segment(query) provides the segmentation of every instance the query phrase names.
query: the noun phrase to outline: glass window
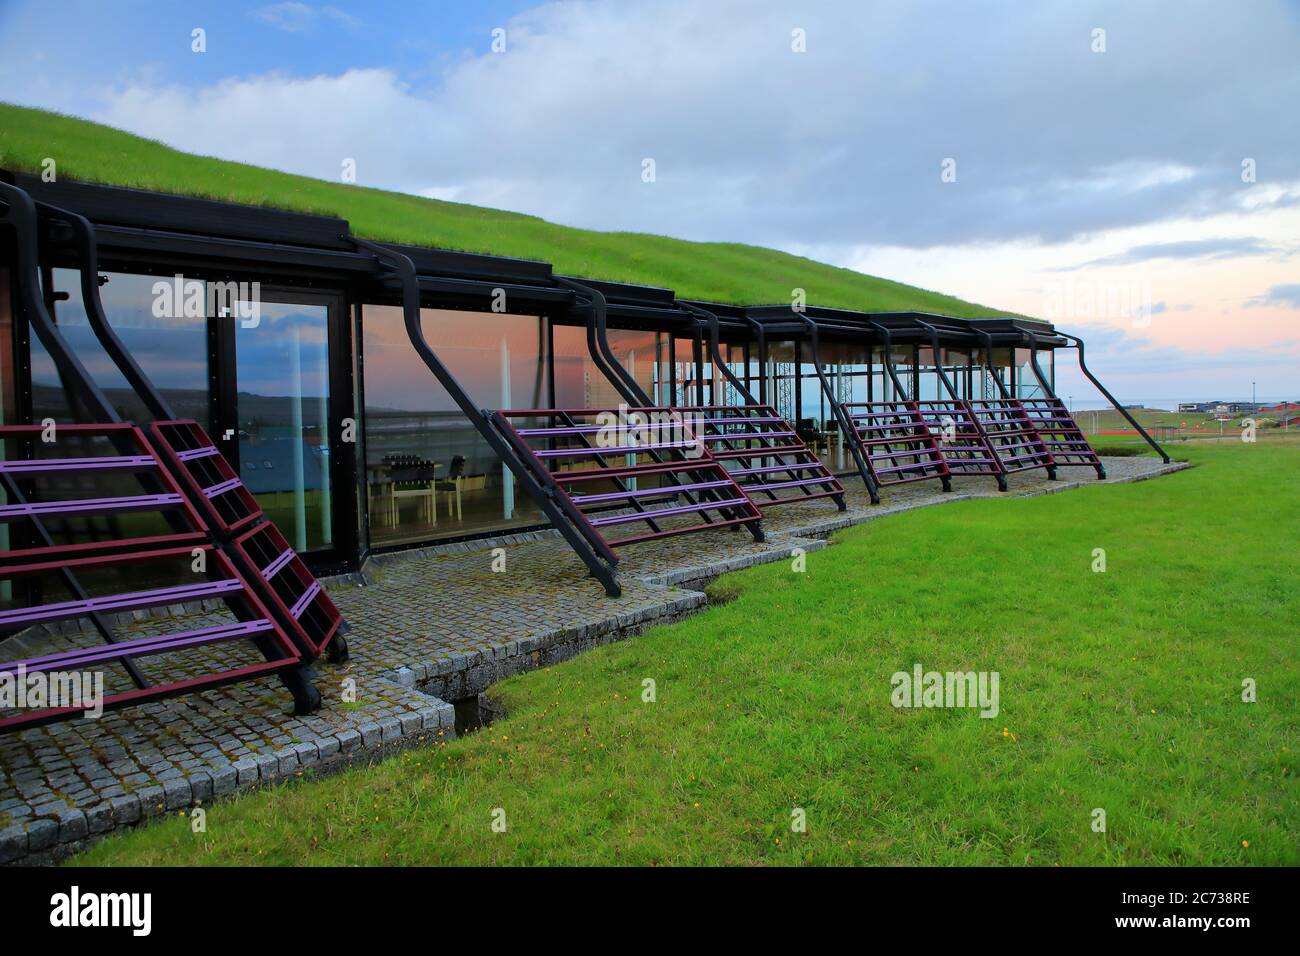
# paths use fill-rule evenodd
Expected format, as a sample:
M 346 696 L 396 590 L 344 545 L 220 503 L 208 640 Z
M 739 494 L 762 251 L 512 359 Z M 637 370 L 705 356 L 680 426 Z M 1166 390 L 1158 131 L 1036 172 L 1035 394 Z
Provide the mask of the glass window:
M 918 360 L 916 394 L 911 397 L 920 401 L 930 401 L 949 398 L 944 390 L 937 371 L 937 361 L 934 348 L 924 346 L 917 349 Z
M 993 373 L 988 367 L 985 349 L 976 349 L 973 354 L 976 365 L 975 371 L 976 379 L 974 389 L 977 398 L 988 400 L 999 399 L 1003 397 Z M 992 353 L 992 366 L 1003 385 L 1010 389 L 1012 352 L 1008 348 L 993 348 Z
M 517 494 L 514 478 L 413 350 L 405 331 L 401 308 L 365 304 L 362 318 L 365 464 L 371 546 L 393 545 L 542 523 L 542 515 L 527 495 Z M 423 309 L 422 324 L 426 340 L 480 408 L 541 407 L 549 404 L 543 320 L 537 316 Z
M 797 375 L 794 344 L 790 342 L 770 342 L 768 346 L 768 387 L 767 391 L 768 401 L 787 421 L 793 421 L 799 417 L 796 405 L 796 381 Z
M 241 477 L 268 516 L 301 553 L 333 545 L 333 507 L 330 466 L 328 305 L 320 302 L 276 302 L 273 295 L 263 295 L 257 321 L 231 318 L 235 332 L 238 438 Z
M 1044 397 L 1045 393 L 1032 365 L 1032 357 L 1031 350 L 1027 348 L 1015 348 L 1014 353 L 1015 366 L 1014 370 L 1016 387 L 1015 393 L 1017 397 L 1023 399 Z
M 193 418 L 210 429 L 209 421 L 206 298 L 206 284 L 190 280 L 197 302 L 203 302 L 198 311 L 176 307 L 175 278 L 123 273 L 107 273 L 99 295 L 109 323 L 179 418 Z M 54 269 L 54 289 L 68 294 L 68 299 L 56 304 L 54 317 L 62 335 L 122 418 L 134 422 L 149 421 L 152 417 L 101 346 L 88 323 L 81 293 L 80 272 L 69 269 Z M 71 408 L 67 394 L 50 357 L 33 332 L 31 350 L 34 421 L 49 416 L 61 421 L 88 420 L 84 414 Z
M 697 385 L 698 371 L 694 358 L 694 339 L 690 337 L 674 337 L 674 368 L 676 391 L 673 405 L 693 406 L 700 403 L 700 390 Z
M 585 327 L 554 326 L 552 330 L 554 356 L 555 406 L 563 408 L 616 408 L 625 401 L 617 390 L 591 359 Z M 659 375 L 659 356 L 667 347 L 661 336 L 654 332 L 612 329 L 607 332 L 608 343 L 616 358 L 647 395 L 654 396 Z
M 958 397 L 965 399 L 971 398 L 971 352 L 967 349 L 945 348 L 944 353 L 944 364 L 949 378 L 957 392 Z

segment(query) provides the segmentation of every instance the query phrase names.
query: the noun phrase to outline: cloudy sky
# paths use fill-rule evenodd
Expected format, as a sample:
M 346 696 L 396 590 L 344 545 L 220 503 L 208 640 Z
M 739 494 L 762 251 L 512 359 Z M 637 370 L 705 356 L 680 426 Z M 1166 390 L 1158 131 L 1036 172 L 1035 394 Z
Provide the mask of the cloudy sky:
M 671 0 L 306 3 L 100 3 L 0 0 L 0 97 L 98 120 L 190 150 L 336 180 L 347 156 L 364 184 L 531 213 L 567 224 L 769 245 L 1015 311 L 1047 317 L 1091 342 L 1097 367 L 1125 400 L 1163 401 L 1233 397 L 1300 398 L 1300 0 L 1063 3 Z M 191 51 L 193 29 L 206 30 L 206 53 Z M 1084 390 L 1076 376 L 1062 375 L 1061 393 Z M 656 182 L 641 181 L 645 158 L 656 161 Z

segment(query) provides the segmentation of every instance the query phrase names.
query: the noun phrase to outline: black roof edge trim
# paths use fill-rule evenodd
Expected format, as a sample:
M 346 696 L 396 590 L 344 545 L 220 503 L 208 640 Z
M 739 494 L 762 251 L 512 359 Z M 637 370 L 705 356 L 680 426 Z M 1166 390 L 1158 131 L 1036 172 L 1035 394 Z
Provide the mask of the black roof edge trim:
M 0 169 L 0 175 L 41 201 L 77 212 L 91 220 L 110 260 L 150 254 L 173 260 L 215 260 L 221 263 L 254 263 L 263 267 L 373 275 L 373 263 L 350 243 L 350 224 L 342 218 L 75 180 L 48 183 L 32 174 Z M 869 322 L 879 322 L 904 338 L 925 334 L 917 319 L 955 333 L 975 323 L 1000 340 L 1028 340 L 1026 329 L 1041 337 L 1043 344 L 1056 348 L 1068 344 L 1047 321 L 1011 316 L 973 319 L 916 311 L 872 312 L 817 306 L 796 313 L 789 304 L 740 305 L 697 299 L 678 299 L 673 289 L 615 281 L 577 278 L 606 297 L 610 316 L 629 323 L 696 322 L 683 303 L 714 312 L 725 331 L 741 331 L 753 319 L 775 328 L 802 325 L 802 315 L 824 324 L 829 335 L 851 335 L 855 326 L 870 336 Z M 418 271 L 421 291 L 470 298 L 504 288 L 510 294 L 543 303 L 571 301 L 573 292 L 558 285 L 550 262 L 383 242 L 376 243 L 410 258 Z

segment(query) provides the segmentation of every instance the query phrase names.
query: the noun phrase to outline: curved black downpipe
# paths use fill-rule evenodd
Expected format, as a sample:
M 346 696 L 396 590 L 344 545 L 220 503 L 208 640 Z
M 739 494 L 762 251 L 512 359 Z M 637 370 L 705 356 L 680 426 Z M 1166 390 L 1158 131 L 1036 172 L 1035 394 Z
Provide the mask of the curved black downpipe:
M 982 328 L 972 327 L 972 331 L 981 338 L 984 344 L 985 360 L 985 366 L 996 385 L 1002 400 L 1009 401 L 1012 397 L 1010 391 L 993 362 L 994 343 L 991 334 Z
M 884 362 L 887 372 L 895 387 L 900 401 L 910 401 L 909 392 L 903 385 L 896 371 L 892 358 L 892 336 L 888 328 L 871 320 L 867 325 L 881 336 L 884 344 Z
M 510 469 L 525 490 L 611 595 L 616 597 L 622 592 L 613 572 L 619 559 L 599 536 L 583 534 L 579 529 L 587 526 L 586 519 L 566 497 L 557 491 L 544 487 L 503 436 L 502 431 L 512 427 L 501 417 L 477 408 L 459 382 L 427 343 L 421 324 L 419 281 L 414 264 L 408 256 L 365 239 L 345 235 L 346 240 L 372 253 L 379 264 L 387 264 L 400 284 L 404 322 L 408 338 L 417 354 L 491 448 Z
M 697 318 L 697 326 L 701 325 L 707 329 L 711 362 L 714 367 L 737 391 L 745 400 L 746 404 L 760 404 L 743 381 L 732 372 L 722 356 L 720 348 L 720 330 L 717 316 L 712 312 L 684 302 L 678 302 L 679 306 Z M 714 395 L 714 404 L 722 404 Z
M 84 217 L 64 209 L 40 203 L 42 211 L 67 223 L 71 228 L 79 262 L 81 295 L 88 321 L 99 342 L 155 420 L 172 420 L 177 417 L 171 408 L 125 346 L 107 319 L 100 296 L 97 249 L 93 228 Z
M 820 358 L 819 347 L 819 330 L 816 322 L 805 314 L 800 314 L 808 331 L 809 349 L 813 364 L 824 394 L 832 410 L 843 440 L 847 443 L 855 465 L 866 486 L 872 503 L 880 504 L 878 485 L 871 473 L 861 448 L 857 431 L 835 394 Z
M 1054 333 L 1073 342 L 1077 352 L 1080 369 L 1089 380 L 1136 430 L 1162 459 L 1165 464 L 1171 464 L 1171 457 L 1148 433 L 1136 420 L 1114 397 L 1088 368 L 1085 361 L 1084 343 L 1081 338 L 1058 330 Z
M 916 317 L 917 324 L 927 331 L 935 359 L 935 365 L 938 375 L 951 399 L 955 401 L 960 401 L 958 394 L 944 367 L 941 354 L 941 349 L 938 328 Z
M 586 304 L 591 311 L 590 318 L 586 323 L 588 346 L 592 360 L 629 405 L 641 407 L 653 407 L 654 403 L 614 354 L 608 342 L 607 305 L 604 295 L 597 289 L 560 276 L 555 276 L 554 281 L 575 292 L 575 302 Z

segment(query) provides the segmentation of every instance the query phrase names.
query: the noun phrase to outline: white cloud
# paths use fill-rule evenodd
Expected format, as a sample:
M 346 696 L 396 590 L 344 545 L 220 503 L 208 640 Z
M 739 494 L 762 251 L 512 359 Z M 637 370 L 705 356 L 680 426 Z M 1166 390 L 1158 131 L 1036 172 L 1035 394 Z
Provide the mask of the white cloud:
M 1213 3 L 1185 3 L 1176 18 L 1158 6 L 1111 3 L 1064 6 L 830 3 L 803 9 L 767 3 L 632 0 L 616 4 L 546 4 L 507 23 L 507 53 L 469 56 L 449 64 L 435 89 L 410 89 L 393 71 L 366 69 L 304 79 L 275 73 L 230 80 L 202 89 L 136 84 L 111 91 L 98 118 L 192 150 L 334 178 L 342 157 L 356 157 L 360 182 L 516 209 L 575 224 L 782 245 L 811 242 L 919 247 L 1021 238 L 1054 242 L 1120 226 L 1238 209 L 1253 188 L 1240 182 L 1241 157 L 1257 157 L 1261 183 L 1281 201 L 1300 177 L 1300 72 L 1293 70 L 1297 22 L 1283 4 L 1258 4 L 1249 17 L 1229 16 Z M 1089 52 L 1090 27 L 1107 23 L 1109 53 Z M 940 161 L 957 159 L 957 182 L 940 183 Z M 658 164 L 655 184 L 641 182 L 641 162 L 649 156 Z M 807 31 L 807 53 L 790 51 L 790 30 Z
M 210 81 L 157 79 L 146 57 L 115 82 L 96 87 L 67 62 L 40 69 L 0 62 L 0 80 L 20 99 L 85 113 L 89 96 L 101 104 L 93 117 L 189 150 L 338 180 L 344 159 L 355 159 L 359 182 L 436 198 L 518 210 L 577 225 L 770 245 L 1013 310 L 1042 314 L 1045 288 L 1061 279 L 1057 270 L 1084 262 L 1089 282 L 1151 284 L 1154 301 L 1180 304 L 1157 311 L 1148 335 L 1159 349 L 1181 344 L 1226 356 L 1225 336 L 1253 360 L 1272 342 L 1294 338 L 1294 312 L 1258 293 L 1291 282 L 1300 208 L 1300 76 L 1294 65 L 1300 21 L 1293 4 L 1260 0 L 1246 14 L 1203 0 L 1167 6 L 1114 1 L 1030 6 L 1020 2 L 872 4 L 840 0 L 799 7 L 770 0 L 622 0 L 546 4 L 507 21 L 507 53 L 433 54 L 417 68 L 348 68 L 347 60 L 321 75 L 295 75 L 289 67 Z M 291 2 L 266 6 L 244 24 L 257 32 L 321 30 L 338 9 Z M 1116 343 L 1115 364 L 1139 357 L 1170 375 L 1190 361 Z M 1102 23 L 1108 31 L 1108 53 L 1090 52 L 1091 29 Z M 940 161 L 957 159 L 957 182 L 940 182 Z M 641 182 L 642 159 L 656 159 L 657 182 Z M 807 53 L 791 52 L 790 32 L 806 30 Z M 1240 180 L 1245 158 L 1254 159 L 1258 182 Z M 1106 325 L 1086 322 L 1089 337 Z
M 329 21 L 343 26 L 348 29 L 355 29 L 361 24 L 357 18 L 334 6 L 315 7 L 301 2 L 280 2 L 256 9 L 251 13 L 255 18 L 286 32 L 307 32 L 314 29 L 323 21 Z

